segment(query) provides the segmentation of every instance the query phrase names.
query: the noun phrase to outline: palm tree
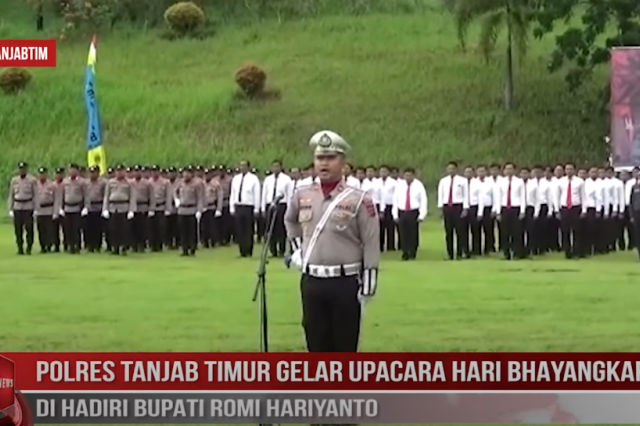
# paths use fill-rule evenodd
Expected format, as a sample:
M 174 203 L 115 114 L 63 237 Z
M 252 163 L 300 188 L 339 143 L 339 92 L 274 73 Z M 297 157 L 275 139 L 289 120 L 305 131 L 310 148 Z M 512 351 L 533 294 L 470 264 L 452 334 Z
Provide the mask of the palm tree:
M 473 22 L 480 21 L 480 34 L 479 45 L 486 60 L 490 60 L 492 54 L 495 50 L 501 31 L 505 28 L 507 41 L 505 64 L 504 105 L 506 110 L 511 110 L 514 105 L 514 46 L 517 50 L 517 53 L 522 56 L 526 53 L 529 39 L 529 30 L 532 14 L 535 8 L 535 0 L 455 0 L 454 11 L 458 35 L 461 45 L 465 47 L 469 28 Z

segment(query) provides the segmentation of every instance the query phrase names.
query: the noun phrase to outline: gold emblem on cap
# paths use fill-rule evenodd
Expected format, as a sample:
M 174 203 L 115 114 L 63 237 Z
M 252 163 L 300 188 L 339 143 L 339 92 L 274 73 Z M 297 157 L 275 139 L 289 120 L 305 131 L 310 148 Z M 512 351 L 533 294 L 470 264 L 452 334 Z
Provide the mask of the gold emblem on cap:
M 333 142 L 330 136 L 326 133 L 324 133 L 320 139 L 318 143 L 319 146 L 323 148 L 327 148 L 331 146 Z

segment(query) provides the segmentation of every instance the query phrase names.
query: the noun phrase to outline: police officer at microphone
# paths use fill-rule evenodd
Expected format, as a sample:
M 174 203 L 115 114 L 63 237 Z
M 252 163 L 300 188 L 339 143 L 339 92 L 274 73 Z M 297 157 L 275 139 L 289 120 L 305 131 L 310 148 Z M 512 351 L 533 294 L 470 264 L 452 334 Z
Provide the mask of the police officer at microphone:
M 309 144 L 314 151 L 316 169 L 320 181 L 299 187 L 290 199 L 285 215 L 285 224 L 293 252 L 287 262 L 289 266 L 294 265 L 302 271 L 301 286 L 303 313 L 303 322 L 308 350 L 312 352 L 356 352 L 358 347 L 362 305 L 376 292 L 380 254 L 378 213 L 370 196 L 362 190 L 348 186 L 344 180 L 342 172 L 346 162 L 345 154 L 350 147 L 341 136 L 331 131 L 321 131 L 311 137 Z

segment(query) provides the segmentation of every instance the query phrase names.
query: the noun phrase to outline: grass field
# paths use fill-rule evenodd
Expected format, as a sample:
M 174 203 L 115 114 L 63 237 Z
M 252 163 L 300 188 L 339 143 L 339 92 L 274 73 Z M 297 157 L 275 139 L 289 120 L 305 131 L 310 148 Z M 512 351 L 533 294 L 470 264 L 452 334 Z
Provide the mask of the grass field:
M 592 260 L 569 261 L 557 256 L 529 261 L 473 260 L 462 262 L 444 261 L 440 226 L 432 223 L 423 230 L 424 241 L 417 263 L 403 263 L 393 253 L 383 259 L 380 292 L 368 307 L 364 320 L 363 351 L 636 351 L 640 344 L 635 325 L 640 321 L 636 295 L 640 269 L 635 253 L 616 254 Z M 0 348 L 7 351 L 258 351 L 258 305 L 251 303 L 257 260 L 238 259 L 236 249 L 200 251 L 195 259 L 180 258 L 175 253 L 135 255 L 124 258 L 96 254 L 15 256 L 11 228 L 3 225 L 0 232 L 0 291 L 4 301 Z M 269 300 L 272 351 L 304 351 L 300 316 L 298 276 L 276 261 L 269 266 Z

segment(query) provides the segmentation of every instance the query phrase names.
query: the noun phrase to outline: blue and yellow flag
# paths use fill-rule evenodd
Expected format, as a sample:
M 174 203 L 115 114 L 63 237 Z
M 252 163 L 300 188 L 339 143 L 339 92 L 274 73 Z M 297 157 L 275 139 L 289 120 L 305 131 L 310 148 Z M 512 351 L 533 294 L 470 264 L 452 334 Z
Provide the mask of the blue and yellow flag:
M 106 154 L 103 144 L 101 127 L 95 85 L 96 44 L 96 36 L 94 35 L 90 46 L 85 76 L 84 93 L 85 91 L 85 103 L 88 117 L 87 122 L 87 137 L 86 142 L 88 153 L 88 167 L 96 166 L 100 166 L 100 173 L 105 174 L 107 169 Z

